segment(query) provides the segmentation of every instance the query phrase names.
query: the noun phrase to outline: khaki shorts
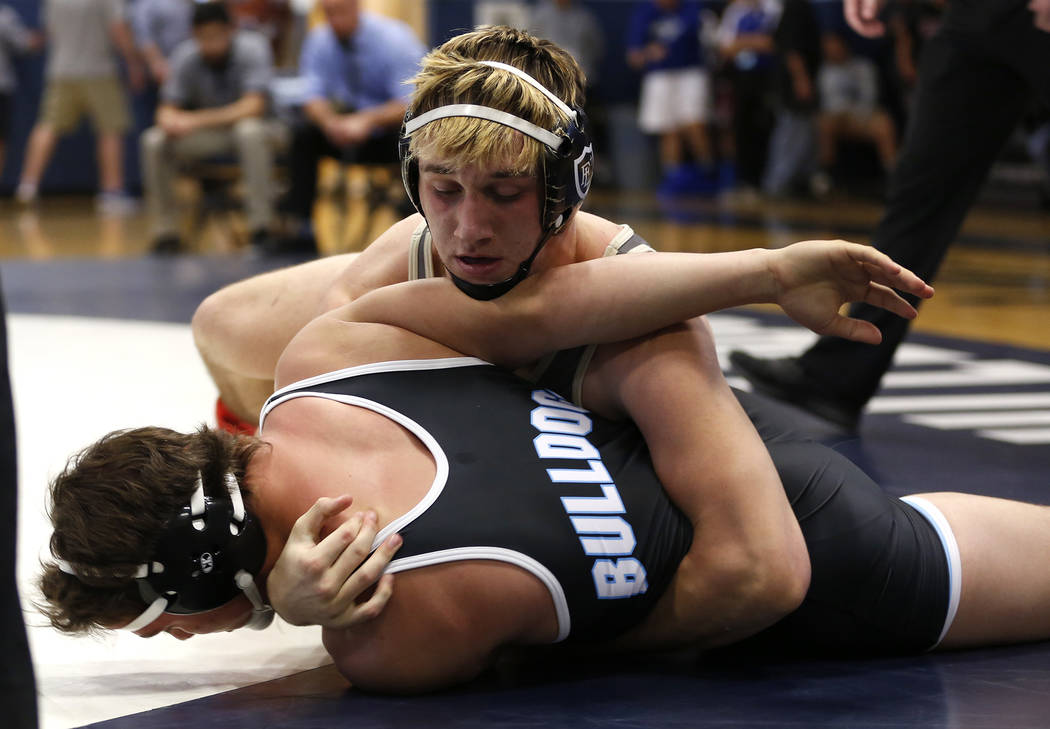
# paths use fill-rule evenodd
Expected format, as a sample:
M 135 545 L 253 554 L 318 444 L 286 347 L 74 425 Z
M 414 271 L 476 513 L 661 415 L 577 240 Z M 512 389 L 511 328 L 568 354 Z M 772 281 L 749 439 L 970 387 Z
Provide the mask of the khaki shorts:
M 40 120 L 53 126 L 56 132 L 61 134 L 72 131 L 79 123 L 84 114 L 90 115 L 96 131 L 104 133 L 123 133 L 131 126 L 126 94 L 118 78 L 102 78 L 49 80 L 45 90 Z

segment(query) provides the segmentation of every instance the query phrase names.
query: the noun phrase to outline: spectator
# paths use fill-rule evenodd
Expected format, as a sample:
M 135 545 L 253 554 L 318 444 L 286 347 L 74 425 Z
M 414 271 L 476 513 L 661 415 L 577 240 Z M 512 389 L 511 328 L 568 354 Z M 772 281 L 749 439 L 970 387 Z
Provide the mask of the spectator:
M 920 63 L 914 103 L 901 152 L 888 184 L 886 209 L 873 235 L 871 244 L 926 280 L 932 281 L 991 167 L 1035 96 L 1050 102 L 1050 0 L 1002 0 L 998 2 L 955 0 L 949 2 L 939 29 L 926 43 Z M 822 337 L 799 357 L 764 359 L 741 352 L 730 353 L 732 362 L 759 392 L 798 406 L 847 430 L 856 430 L 864 407 L 874 394 L 907 332 L 907 323 L 888 321 L 867 304 L 854 304 L 849 315 L 878 326 L 883 336 L 879 346 L 857 345 Z M 853 29 L 865 36 L 881 36 L 887 28 L 879 17 L 883 0 L 844 0 L 845 16 Z
M 171 73 L 163 87 L 161 103 L 156 113 L 156 125 L 142 133 L 141 146 L 144 186 L 151 219 L 154 253 L 163 254 L 178 252 L 181 246 L 177 231 L 174 183 L 179 164 L 189 161 L 235 153 L 242 169 L 245 191 L 245 205 L 253 246 L 266 247 L 272 216 L 273 134 L 265 119 L 268 88 L 272 75 L 272 59 L 269 41 L 256 32 L 236 30 L 224 2 L 202 2 L 193 9 L 192 38 L 179 45 L 171 59 Z
M 123 165 L 123 136 L 131 124 L 127 98 L 120 80 L 114 49 L 123 57 L 132 89 L 140 90 L 144 83 L 144 74 L 124 12 L 124 0 L 44 0 L 43 17 L 49 48 L 46 71 L 46 84 L 39 118 L 31 133 L 16 196 L 22 204 L 31 204 L 37 200 L 39 184 L 59 137 L 75 129 L 85 114 L 91 115 L 97 136 L 97 152 L 101 192 L 97 200 L 99 210 L 105 214 L 125 215 L 135 208 L 134 202 L 125 192 Z
M 38 50 L 43 46 L 43 36 L 38 32 L 27 29 L 14 9 L 6 4 L 0 4 L 0 173 L 3 169 L 6 147 L 6 140 L 12 113 L 12 101 L 17 82 L 11 56 Z
M 577 60 L 586 77 L 586 111 L 592 139 L 598 149 L 606 149 L 606 116 L 604 106 L 599 96 L 597 85 L 605 46 L 604 31 L 594 13 L 575 0 L 540 0 L 530 17 L 529 30 L 534 36 L 550 40 L 566 50 Z M 606 178 L 605 168 L 599 167 L 595 172 L 595 184 Z
M 726 65 L 732 88 L 733 104 L 733 133 L 737 167 L 737 177 L 746 191 L 754 192 L 759 187 L 765 165 L 773 115 L 771 74 L 774 64 L 774 33 L 779 21 L 780 7 L 774 0 L 732 0 L 723 13 L 719 31 L 719 51 Z
M 627 60 L 630 66 L 643 72 L 639 108 L 639 125 L 643 132 L 659 135 L 659 154 L 663 177 L 660 191 L 671 194 L 703 189 L 710 178 L 713 159 L 707 125 L 711 112 L 710 77 L 704 66 L 700 39 L 701 23 L 698 3 L 687 0 L 649 0 L 638 5 L 630 21 L 628 37 Z M 686 164 L 685 149 L 691 153 L 694 165 Z
M 836 33 L 825 33 L 822 38 L 823 61 L 818 78 L 821 100 L 818 128 L 821 170 L 814 179 L 813 188 L 817 195 L 826 195 L 831 186 L 830 176 L 834 166 L 839 142 L 844 139 L 861 140 L 875 145 L 884 172 L 888 174 L 894 163 L 897 151 L 897 134 L 890 114 L 878 105 L 878 72 L 874 63 L 867 59 L 853 54 L 843 37 Z
M 285 249 L 313 252 L 317 250 L 311 219 L 317 188 L 317 167 L 322 156 L 349 162 L 396 164 L 398 160 L 398 134 L 411 92 L 404 83 L 416 73 L 425 49 L 407 24 L 359 9 L 359 0 L 320 0 L 328 23 L 311 31 L 304 42 L 300 59 L 300 73 L 307 86 L 302 112 L 303 118 L 293 131 L 290 158 L 290 189 L 281 206 L 290 218 L 292 234 L 284 245 Z
M 769 155 L 763 179 L 763 191 L 769 195 L 783 195 L 795 184 L 816 172 L 817 148 L 816 113 L 820 102 L 816 80 L 821 61 L 821 41 L 819 25 L 809 0 L 786 0 L 774 38 L 777 60 L 776 72 L 777 106 L 776 120 L 770 141 Z

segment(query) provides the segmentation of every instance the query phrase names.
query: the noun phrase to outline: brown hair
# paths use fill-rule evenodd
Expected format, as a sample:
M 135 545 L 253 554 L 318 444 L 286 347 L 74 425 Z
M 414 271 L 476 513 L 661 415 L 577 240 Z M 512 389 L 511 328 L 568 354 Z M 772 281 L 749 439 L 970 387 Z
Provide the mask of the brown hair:
M 552 42 L 506 26 L 492 26 L 455 36 L 425 56 L 420 72 L 410 81 L 416 86 L 409 112 L 415 117 L 437 107 L 453 104 L 479 104 L 511 113 L 546 129 L 554 130 L 567 124 L 566 116 L 537 89 L 508 71 L 477 64 L 482 60 L 506 63 L 526 72 L 569 106 L 583 108 L 585 79 L 582 69 L 570 54 Z M 458 166 L 496 160 L 509 163 L 515 172 L 536 172 L 545 151 L 541 143 L 489 120 L 466 117 L 451 117 L 437 120 L 417 130 L 411 138 L 410 153 L 416 157 L 422 151 L 455 161 Z
M 46 602 L 38 606 L 55 628 L 67 632 L 86 632 L 125 624 L 145 608 L 133 576 L 138 565 L 150 559 L 167 522 L 189 501 L 200 472 L 206 493 L 215 497 L 225 492 L 224 473 L 231 468 L 243 489 L 245 467 L 261 441 L 251 436 L 234 436 L 202 426 L 195 433 L 185 434 L 157 426 L 112 432 L 71 458 L 65 469 L 50 485 L 48 511 L 54 530 L 50 543 L 52 555 L 70 563 L 79 575 L 73 576 L 61 571 L 55 563 L 46 563 L 37 583 Z

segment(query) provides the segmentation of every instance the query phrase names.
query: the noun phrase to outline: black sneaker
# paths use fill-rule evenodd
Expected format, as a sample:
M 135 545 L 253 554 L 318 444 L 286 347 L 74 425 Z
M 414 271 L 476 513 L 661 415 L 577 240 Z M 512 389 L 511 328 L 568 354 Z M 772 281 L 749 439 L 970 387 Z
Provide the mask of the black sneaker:
M 759 358 L 736 350 L 731 352 L 729 358 L 732 364 L 751 384 L 756 392 L 780 401 L 796 406 L 849 432 L 856 432 L 862 409 L 834 398 L 817 382 L 804 372 L 797 358 L 789 357 L 774 359 Z
M 152 243 L 150 249 L 151 255 L 158 256 L 170 256 L 178 254 L 182 251 L 182 246 L 180 238 L 177 234 L 163 234 L 155 238 Z
M 316 257 L 318 252 L 316 242 L 312 234 L 288 236 L 271 235 L 268 231 L 258 230 L 251 235 L 251 249 L 254 255 L 261 257 L 301 257 L 305 258 Z

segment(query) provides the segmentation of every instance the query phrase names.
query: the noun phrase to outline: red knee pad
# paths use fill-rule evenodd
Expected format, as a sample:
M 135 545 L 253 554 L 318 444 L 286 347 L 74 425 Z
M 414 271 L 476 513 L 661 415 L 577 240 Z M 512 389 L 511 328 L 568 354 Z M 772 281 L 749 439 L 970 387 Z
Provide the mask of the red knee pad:
M 246 422 L 230 411 L 220 397 L 216 402 L 216 418 L 218 427 L 235 435 L 255 435 L 258 429 L 256 424 Z

